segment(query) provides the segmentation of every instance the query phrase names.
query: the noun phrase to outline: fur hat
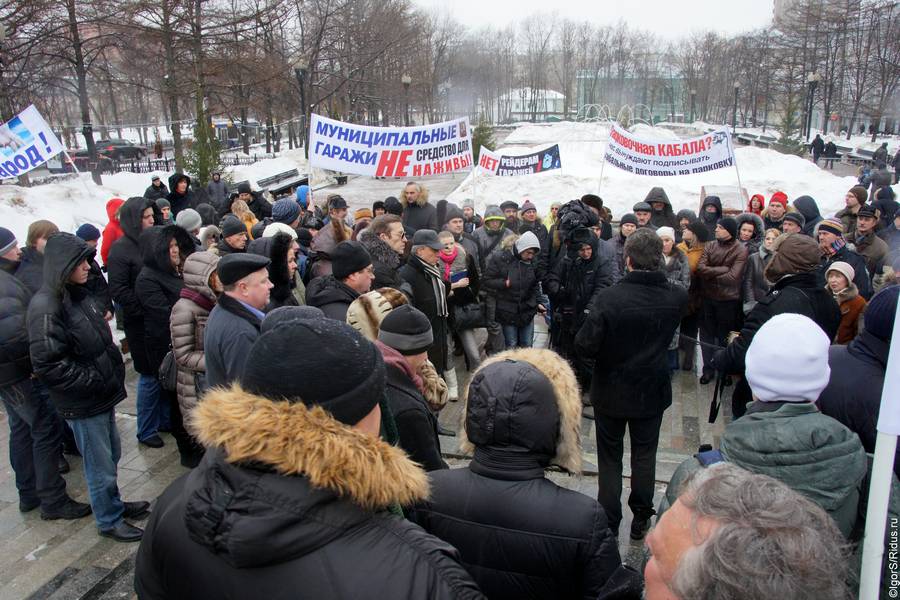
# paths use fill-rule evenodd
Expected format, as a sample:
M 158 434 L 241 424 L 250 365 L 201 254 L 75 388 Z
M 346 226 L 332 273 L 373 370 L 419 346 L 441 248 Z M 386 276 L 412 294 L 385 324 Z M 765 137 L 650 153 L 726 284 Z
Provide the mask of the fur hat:
M 352 302 L 348 308 L 346 318 L 349 325 L 358 331 L 371 341 L 378 339 L 380 325 L 385 316 L 394 308 L 408 303 L 406 296 L 401 292 L 393 288 L 383 287 L 361 295 Z
M 660 238 L 664 237 L 668 237 L 674 241 L 676 239 L 674 230 L 672 227 L 665 226 L 657 228 L 656 233 Z
M 692 232 L 699 242 L 704 243 L 711 240 L 711 236 L 707 227 L 701 221 L 691 221 L 686 228 Z

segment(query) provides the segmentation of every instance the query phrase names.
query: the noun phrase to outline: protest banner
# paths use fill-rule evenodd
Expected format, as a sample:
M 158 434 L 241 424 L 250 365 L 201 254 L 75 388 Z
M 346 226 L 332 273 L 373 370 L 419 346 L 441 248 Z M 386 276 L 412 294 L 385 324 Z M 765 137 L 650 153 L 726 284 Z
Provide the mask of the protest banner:
M 401 177 L 414 178 L 451 172 L 473 167 L 469 121 L 465 118 L 425 126 L 405 127 L 372 127 L 341 122 L 313 114 L 310 124 L 310 141 L 309 164 L 315 167 L 355 174 L 382 177 Z
M 46 162 L 51 158 L 64 151 L 64 147 L 35 107 L 31 105 L 0 127 L 0 178 L 8 178 L 22 175 Z
M 734 154 L 730 139 L 730 135 L 727 129 L 719 129 L 703 136 L 681 140 L 652 140 L 640 138 L 613 124 L 608 141 L 604 158 L 606 162 L 636 175 L 659 176 L 672 176 L 696 174 L 723 168 L 735 166 Z
M 484 172 L 500 176 L 517 176 L 533 174 L 553 169 L 561 168 L 559 145 L 554 145 L 549 148 L 525 155 L 499 155 L 482 146 L 479 155 L 479 168 Z

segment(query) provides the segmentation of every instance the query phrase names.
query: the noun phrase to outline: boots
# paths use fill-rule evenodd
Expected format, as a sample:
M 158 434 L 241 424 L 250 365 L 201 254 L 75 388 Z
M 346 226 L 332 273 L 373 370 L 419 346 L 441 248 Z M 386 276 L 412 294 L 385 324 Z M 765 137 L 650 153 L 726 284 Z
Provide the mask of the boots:
M 448 387 L 448 395 L 449 401 L 454 402 L 458 401 L 458 383 L 456 369 L 452 368 L 443 372 L 443 377 Z

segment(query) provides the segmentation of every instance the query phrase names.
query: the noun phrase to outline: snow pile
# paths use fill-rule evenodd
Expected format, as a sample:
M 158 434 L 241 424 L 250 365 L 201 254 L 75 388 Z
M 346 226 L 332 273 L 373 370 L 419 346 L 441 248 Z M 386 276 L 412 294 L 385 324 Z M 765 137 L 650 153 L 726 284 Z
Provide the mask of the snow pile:
M 537 151 L 559 141 L 562 169 L 528 176 L 502 177 L 471 173 L 446 199 L 461 205 L 464 200 L 474 198 L 478 210 L 483 210 L 485 205 L 511 200 L 521 203 L 524 198 L 530 198 L 536 205 L 540 213 L 545 214 L 553 201 L 565 202 L 588 193 L 599 194 L 616 219 L 631 211 L 634 204 L 643 200 L 652 187 L 661 186 L 666 190 L 675 211 L 686 208 L 697 211 L 700 203 L 700 191 L 703 186 L 737 186 L 736 169 L 730 168 L 699 174 L 675 177 L 654 177 L 634 175 L 603 162 L 608 126 L 603 124 L 563 122 L 559 123 L 521 126 L 506 141 L 537 140 L 541 145 L 499 149 L 499 154 L 522 155 Z M 810 195 L 816 200 L 823 215 L 831 214 L 843 208 L 846 191 L 856 183 L 855 177 L 838 177 L 799 157 L 755 147 L 737 147 L 736 156 L 742 184 L 750 196 L 760 192 L 768 200 L 775 191 L 783 191 L 792 199 L 802 195 Z M 642 137 L 654 136 L 670 138 L 675 135 L 670 131 L 641 125 L 636 129 Z
M 234 182 L 249 180 L 254 189 L 258 188 L 256 182 L 261 179 L 289 171 L 296 168 L 301 176 L 305 175 L 309 169 L 308 163 L 303 148 L 284 151 L 276 158 L 263 159 L 248 165 L 229 166 L 225 168 L 225 177 Z M 332 174 L 315 167 L 310 174 L 312 186 L 317 187 L 336 183 Z

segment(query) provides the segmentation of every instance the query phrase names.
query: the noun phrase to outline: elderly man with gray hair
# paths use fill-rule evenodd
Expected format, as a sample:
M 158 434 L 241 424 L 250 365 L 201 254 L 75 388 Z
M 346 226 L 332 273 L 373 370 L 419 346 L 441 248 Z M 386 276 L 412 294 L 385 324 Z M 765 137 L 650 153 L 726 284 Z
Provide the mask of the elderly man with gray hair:
M 646 544 L 651 556 L 644 570 L 646 600 L 706 599 L 753 600 L 764 598 L 789 598 L 793 600 L 842 600 L 850 597 L 846 583 L 849 559 L 845 554 L 842 536 L 832 519 L 816 504 L 776 479 L 747 471 L 731 464 L 721 463 L 696 473 L 681 489 L 677 500 L 647 537 Z

